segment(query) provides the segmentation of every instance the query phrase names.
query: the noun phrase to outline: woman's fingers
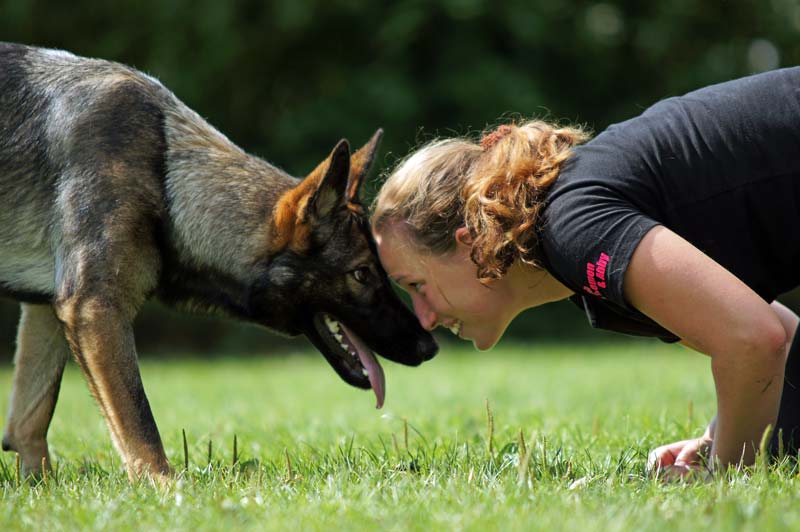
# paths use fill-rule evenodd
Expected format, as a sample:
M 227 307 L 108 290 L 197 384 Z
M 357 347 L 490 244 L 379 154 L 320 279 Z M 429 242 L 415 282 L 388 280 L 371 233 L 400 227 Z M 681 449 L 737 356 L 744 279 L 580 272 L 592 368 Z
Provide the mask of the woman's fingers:
M 705 479 L 705 475 L 708 471 L 701 461 L 701 453 L 709 447 L 710 442 L 702 438 L 685 440 L 661 446 L 652 451 L 648 457 L 648 470 L 664 480 L 674 480 L 690 475 L 694 477 L 699 476 Z
M 648 456 L 648 467 L 651 471 L 656 468 L 663 468 L 675 464 L 676 460 L 685 446 L 693 440 L 684 440 L 664 445 L 657 448 L 650 452 Z
M 702 439 L 696 439 L 686 444 L 675 459 L 675 465 L 701 465 L 701 458 L 700 453 L 708 447 L 708 444 Z
M 673 464 L 675 459 L 677 456 L 670 451 L 668 446 L 661 446 L 650 452 L 648 456 L 648 469 L 661 468 Z

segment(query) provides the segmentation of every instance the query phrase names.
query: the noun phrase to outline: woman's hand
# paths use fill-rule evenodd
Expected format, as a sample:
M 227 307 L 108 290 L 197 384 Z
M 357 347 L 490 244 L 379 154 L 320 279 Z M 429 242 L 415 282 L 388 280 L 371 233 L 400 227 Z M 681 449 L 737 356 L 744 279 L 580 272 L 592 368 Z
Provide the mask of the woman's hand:
M 648 456 L 648 469 L 652 471 L 658 469 L 663 469 L 669 466 L 696 466 L 705 468 L 712 442 L 710 438 L 703 436 L 703 437 L 675 442 L 661 446 L 650 452 Z
M 648 470 L 666 481 L 685 480 L 697 480 L 708 481 L 711 477 L 711 470 L 709 462 L 717 421 L 716 415 L 710 422 L 702 436 L 698 438 L 680 441 L 661 446 L 650 452 L 648 456 Z
M 648 456 L 648 470 L 653 473 L 659 475 L 661 479 L 666 481 L 685 480 L 706 480 L 711 477 L 707 463 L 713 440 L 706 435 L 698 438 L 675 442 L 661 446 L 650 452 Z

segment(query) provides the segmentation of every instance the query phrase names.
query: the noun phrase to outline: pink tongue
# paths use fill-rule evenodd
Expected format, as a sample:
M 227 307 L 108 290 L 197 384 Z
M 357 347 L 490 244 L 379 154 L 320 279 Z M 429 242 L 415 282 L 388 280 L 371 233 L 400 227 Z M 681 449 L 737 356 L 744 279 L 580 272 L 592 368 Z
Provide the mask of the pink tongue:
M 383 405 L 385 396 L 385 377 L 382 368 L 372 352 L 363 342 L 359 337 L 341 323 L 339 323 L 350 341 L 356 349 L 360 360 L 362 364 L 367 371 L 370 384 L 376 396 L 377 401 L 376 408 L 380 409 Z

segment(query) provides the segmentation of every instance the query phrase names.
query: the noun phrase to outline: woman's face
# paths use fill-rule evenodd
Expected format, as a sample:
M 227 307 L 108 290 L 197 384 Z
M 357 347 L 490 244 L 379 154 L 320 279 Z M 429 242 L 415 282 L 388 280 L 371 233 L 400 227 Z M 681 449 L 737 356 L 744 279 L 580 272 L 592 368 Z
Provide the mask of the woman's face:
M 488 285 L 481 284 L 476 277 L 477 268 L 470 258 L 470 246 L 455 239 L 455 249 L 442 257 L 420 252 L 410 243 L 409 237 L 399 224 L 395 223 L 374 234 L 380 259 L 390 278 L 410 295 L 416 315 L 424 329 L 431 330 L 440 325 L 446 327 L 463 339 L 471 339 L 477 349 L 486 350 L 496 343 L 518 311 L 512 304 L 513 296 L 505 279 L 494 281 Z

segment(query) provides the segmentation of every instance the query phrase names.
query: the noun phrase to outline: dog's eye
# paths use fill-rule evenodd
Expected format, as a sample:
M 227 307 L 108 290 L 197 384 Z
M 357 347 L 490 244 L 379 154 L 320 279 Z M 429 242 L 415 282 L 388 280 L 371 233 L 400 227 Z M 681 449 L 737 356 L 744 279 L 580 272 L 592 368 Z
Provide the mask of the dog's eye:
M 369 268 L 365 266 L 356 269 L 351 272 L 355 280 L 360 283 L 366 283 L 369 273 Z

